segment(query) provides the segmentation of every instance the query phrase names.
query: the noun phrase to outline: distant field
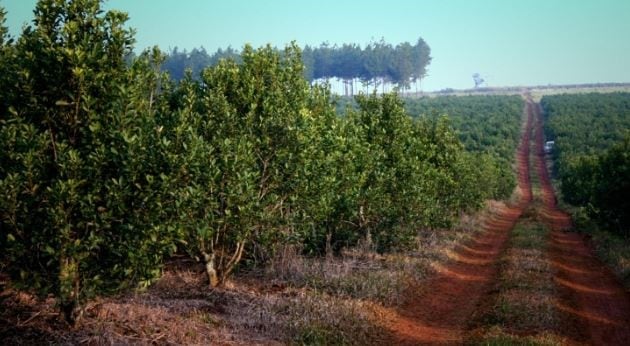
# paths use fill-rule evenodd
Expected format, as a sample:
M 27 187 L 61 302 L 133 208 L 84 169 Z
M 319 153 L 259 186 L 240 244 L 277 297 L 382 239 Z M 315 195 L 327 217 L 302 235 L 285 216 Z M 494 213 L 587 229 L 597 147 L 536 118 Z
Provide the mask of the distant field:
M 598 84 L 585 84 L 563 85 L 518 86 L 512 87 L 483 88 L 473 89 L 445 89 L 440 91 L 430 92 L 425 92 L 415 93 L 417 92 L 402 93 L 406 97 L 433 97 L 450 95 L 457 96 L 484 95 L 512 95 L 521 94 L 526 91 L 529 91 L 535 100 L 539 100 L 542 96 L 560 94 L 571 94 L 597 92 L 603 93 L 616 92 L 626 92 L 630 91 L 630 83 L 602 83 Z
M 522 98 L 514 95 L 500 95 L 478 94 L 469 96 L 455 97 L 449 94 L 438 97 L 422 97 L 418 98 L 408 97 L 403 98 L 406 112 L 413 118 L 435 117 L 446 114 L 450 120 L 450 124 L 457 132 L 466 149 L 475 152 L 493 152 L 506 161 L 512 161 L 519 137 L 521 118 L 524 103 Z M 356 110 L 358 106 L 352 97 L 347 96 L 337 99 L 337 114 L 343 114 L 348 107 Z

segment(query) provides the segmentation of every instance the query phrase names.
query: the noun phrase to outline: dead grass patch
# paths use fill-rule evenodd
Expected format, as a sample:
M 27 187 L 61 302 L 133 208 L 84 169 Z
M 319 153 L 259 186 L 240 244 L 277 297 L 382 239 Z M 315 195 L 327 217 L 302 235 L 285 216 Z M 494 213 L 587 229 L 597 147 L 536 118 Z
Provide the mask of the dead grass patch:
M 508 244 L 508 249 L 501 259 L 499 280 L 497 282 L 496 292 L 477 318 L 475 323 L 476 327 L 470 335 L 469 339 L 471 343 L 489 345 L 549 345 L 564 344 L 563 339 L 551 333 L 559 324 L 559 317 L 555 307 L 555 288 L 553 282 L 553 269 L 548 260 L 546 253 L 548 229 L 540 223 L 534 222 L 530 219 L 524 219 L 515 226 Z
M 29 294 L 8 288 L 8 279 L 0 276 L 0 339 L 9 344 L 39 344 L 43 343 L 64 344 L 205 344 L 238 345 L 311 344 L 378 344 L 385 340 L 382 325 L 385 311 L 404 302 L 406 290 L 434 274 L 434 264 L 448 261 L 448 251 L 468 240 L 481 228 L 484 213 L 492 213 L 498 202 L 490 202 L 481 216 L 462 216 L 461 221 L 454 230 L 418 231 L 415 249 L 404 253 L 378 254 L 366 246 L 345 250 L 337 257 L 313 258 L 302 256 L 299 248 L 288 246 L 266 268 L 238 274 L 223 289 L 209 289 L 202 265 L 190 260 L 179 258 L 168 264 L 161 279 L 144 292 L 130 292 L 113 297 L 98 298 L 85 305 L 83 317 L 79 325 L 72 329 L 59 319 L 53 298 L 41 300 Z
M 630 239 L 625 239 L 606 231 L 598 230 L 590 232 L 592 242 L 599 257 L 611 267 L 616 276 L 620 279 L 626 290 L 630 290 Z
M 577 230 L 587 234 L 598 258 L 602 260 L 613 272 L 621 282 L 627 291 L 630 291 L 630 239 L 620 236 L 608 231 L 600 229 L 600 227 L 593 222 L 589 220 L 591 222 L 586 222 L 576 223 Z M 572 214 L 574 220 L 580 220 L 580 216 L 574 211 Z M 583 214 L 582 219 L 586 218 Z
M 471 345 L 500 346 L 548 346 L 571 345 L 575 345 L 575 343 L 563 337 L 547 332 L 543 332 L 533 335 L 524 336 L 511 334 L 507 332 L 497 325 L 483 330 L 480 330 L 469 339 L 466 344 Z
M 50 343 L 64 343 L 64 336 L 57 331 L 67 328 L 67 325 L 58 318 L 58 311 L 52 298 L 40 299 L 35 296 L 25 292 L 20 292 L 15 290 L 9 286 L 8 281 L 3 280 L 0 289 L 0 338 L 3 344 L 10 345 L 32 344 L 33 345 L 40 343 L 44 340 Z

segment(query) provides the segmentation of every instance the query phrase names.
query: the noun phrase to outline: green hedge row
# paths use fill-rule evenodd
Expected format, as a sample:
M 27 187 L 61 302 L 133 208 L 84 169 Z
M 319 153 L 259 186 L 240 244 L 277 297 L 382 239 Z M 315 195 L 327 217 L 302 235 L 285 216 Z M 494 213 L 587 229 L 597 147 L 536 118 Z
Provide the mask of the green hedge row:
M 459 213 L 475 209 L 498 190 L 495 164 L 466 151 L 446 118 L 412 120 L 403 109 L 403 101 L 395 95 L 357 97 L 358 109 L 338 118 L 330 92 L 305 82 L 300 50 L 293 44 L 280 53 L 268 46 L 258 49 L 245 46 L 239 63 L 225 59 L 193 79 L 190 74 L 177 85 L 159 70 L 164 57 L 157 48 L 145 52 L 128 64 L 133 41 L 132 32 L 125 27 L 126 14 L 114 11 L 102 12 L 99 0 L 42 0 L 37 3 L 34 22 L 15 40 L 9 39 L 4 28 L 0 33 L 0 243 L 0 269 L 11 274 L 16 285 L 56 297 L 67 319 L 73 322 L 80 302 L 95 295 L 149 284 L 159 276 L 164 260 L 175 253 L 187 253 L 205 264 L 210 285 L 221 285 L 244 257 L 263 264 L 277 248 L 289 242 L 301 244 L 307 252 L 316 255 L 354 245 L 360 238 L 370 239 L 379 251 L 406 248 L 420 230 L 449 226 Z

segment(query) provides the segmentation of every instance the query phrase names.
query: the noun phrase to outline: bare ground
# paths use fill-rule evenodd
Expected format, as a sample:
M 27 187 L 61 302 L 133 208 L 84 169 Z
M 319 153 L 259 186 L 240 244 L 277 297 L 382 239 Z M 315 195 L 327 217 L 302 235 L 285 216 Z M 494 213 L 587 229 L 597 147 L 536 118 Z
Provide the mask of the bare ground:
M 496 299 L 497 276 L 499 271 L 498 262 L 507 249 L 511 231 L 532 200 L 532 188 L 529 178 L 529 158 L 530 134 L 534 131 L 532 163 L 537 180 L 540 184 L 540 196 L 542 207 L 528 208 L 534 215 L 524 216 L 527 222 L 541 222 L 550 229 L 547 252 L 544 256 L 552 269 L 555 297 L 546 297 L 555 315 L 559 315 L 559 320 L 535 330 L 519 330 L 516 336 L 506 338 L 507 342 L 565 344 L 627 345 L 630 339 L 630 298 L 612 272 L 597 259 L 587 239 L 582 235 L 571 232 L 572 224 L 569 215 L 560 210 L 550 181 L 543 150 L 542 116 L 540 106 L 526 94 L 526 121 L 517 155 L 520 199 L 513 205 L 497 205 L 496 211 L 485 223 L 485 230 L 467 243 L 457 247 L 451 261 L 439 268 L 438 273 L 426 283 L 410 288 L 407 300 L 404 305 L 392 313 L 385 327 L 390 333 L 390 343 L 411 345 L 424 344 L 460 344 L 473 342 L 467 330 L 480 311 L 486 309 L 488 304 Z M 531 339 L 541 328 L 543 333 L 540 339 Z M 515 330 L 509 326 L 516 321 L 505 321 L 504 328 Z

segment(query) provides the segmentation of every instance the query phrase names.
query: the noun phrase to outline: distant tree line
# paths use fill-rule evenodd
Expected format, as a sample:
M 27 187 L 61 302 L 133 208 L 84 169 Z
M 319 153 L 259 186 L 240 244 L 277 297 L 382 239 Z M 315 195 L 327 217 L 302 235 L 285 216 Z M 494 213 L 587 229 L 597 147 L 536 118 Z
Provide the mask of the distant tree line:
M 408 89 L 412 84 L 420 81 L 427 73 L 427 67 L 431 60 L 430 49 L 423 39 L 419 38 L 415 45 L 405 42 L 394 46 L 382 40 L 370 43 L 363 48 L 357 44 L 331 45 L 325 42 L 318 47 L 305 46 L 301 55 L 304 66 L 304 77 L 310 82 L 335 78 L 343 81 L 345 95 L 353 95 L 355 91 L 355 82 L 360 81 L 368 91 L 371 84 L 374 88 L 380 85 L 393 84 L 399 88 Z M 193 77 L 198 78 L 200 73 L 205 67 L 214 66 L 222 59 L 231 59 L 237 62 L 241 61 L 240 52 L 230 47 L 224 50 L 220 49 L 210 55 L 204 48 L 196 48 L 189 52 L 185 50 L 181 51 L 176 47 L 168 53 L 165 61 L 162 66 L 175 80 L 182 80 L 186 69 L 191 69 Z
M 178 81 L 184 78 L 186 70 L 190 69 L 194 78 L 199 78 L 202 70 L 207 67 L 213 66 L 223 59 L 231 59 L 238 62 L 241 62 L 240 52 L 230 47 L 223 49 L 219 48 L 216 52 L 209 54 L 203 47 L 199 48 L 195 48 L 190 51 L 180 49 L 176 47 L 166 54 L 166 58 L 162 64 L 162 69 L 170 74 L 172 79 Z

